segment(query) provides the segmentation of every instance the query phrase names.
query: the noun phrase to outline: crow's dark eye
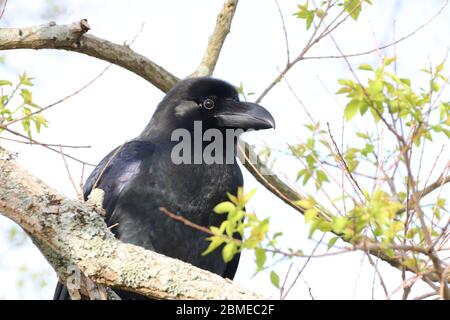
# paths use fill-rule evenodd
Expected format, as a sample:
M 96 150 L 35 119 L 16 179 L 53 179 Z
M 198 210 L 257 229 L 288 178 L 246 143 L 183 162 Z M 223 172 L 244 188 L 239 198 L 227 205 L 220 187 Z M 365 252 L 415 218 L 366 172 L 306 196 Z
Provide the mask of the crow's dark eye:
M 210 99 L 211 98 L 207 98 L 203 101 L 202 105 L 205 109 L 209 110 L 213 109 L 215 105 L 214 100 Z

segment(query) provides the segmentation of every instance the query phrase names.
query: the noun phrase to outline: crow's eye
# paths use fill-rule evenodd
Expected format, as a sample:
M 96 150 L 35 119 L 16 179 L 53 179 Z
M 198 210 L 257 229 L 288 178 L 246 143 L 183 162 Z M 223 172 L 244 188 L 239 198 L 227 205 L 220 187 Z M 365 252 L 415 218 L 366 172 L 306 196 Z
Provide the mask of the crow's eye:
M 202 105 L 205 109 L 209 110 L 213 109 L 215 105 L 214 100 L 210 99 L 211 98 L 207 98 L 203 101 Z

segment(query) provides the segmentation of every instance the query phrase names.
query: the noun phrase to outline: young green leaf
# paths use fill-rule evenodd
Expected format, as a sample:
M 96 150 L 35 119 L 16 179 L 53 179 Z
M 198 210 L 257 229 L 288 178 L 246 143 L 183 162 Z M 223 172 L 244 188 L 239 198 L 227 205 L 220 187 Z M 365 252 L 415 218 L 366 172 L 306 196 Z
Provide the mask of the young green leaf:
M 318 213 L 317 209 L 311 208 L 312 209 L 308 209 L 304 212 L 305 222 L 308 223 L 315 219 L 318 214 Z
M 0 80 L 0 86 L 11 85 L 13 84 L 9 81 L 7 80 L 6 80 Z
M 279 288 L 279 277 L 277 273 L 273 271 L 272 270 L 270 275 L 271 281 L 271 282 L 278 290 Z
M 359 69 L 362 70 L 369 71 L 373 71 L 373 67 L 371 65 L 367 64 L 363 64 L 359 66 Z
M 225 201 L 216 205 L 213 210 L 214 210 L 214 212 L 218 214 L 222 214 L 227 213 L 232 211 L 236 208 L 234 204 L 233 203 L 229 201 Z
M 224 241 L 223 237 L 217 236 L 213 236 L 207 239 L 211 241 L 208 247 L 202 254 L 202 256 L 204 256 L 210 253 L 219 247 Z
M 264 267 L 266 260 L 266 251 L 263 249 L 258 247 L 254 249 L 255 256 L 257 268 L 258 271 L 262 271 Z
M 230 243 L 226 244 L 222 251 L 222 256 L 224 261 L 226 262 L 230 262 L 233 258 L 235 254 L 237 251 L 236 244 L 233 242 L 228 242 Z
M 344 112 L 345 117 L 346 121 L 349 121 L 356 115 L 360 108 L 361 104 L 361 102 L 357 100 L 351 100 L 347 105 Z

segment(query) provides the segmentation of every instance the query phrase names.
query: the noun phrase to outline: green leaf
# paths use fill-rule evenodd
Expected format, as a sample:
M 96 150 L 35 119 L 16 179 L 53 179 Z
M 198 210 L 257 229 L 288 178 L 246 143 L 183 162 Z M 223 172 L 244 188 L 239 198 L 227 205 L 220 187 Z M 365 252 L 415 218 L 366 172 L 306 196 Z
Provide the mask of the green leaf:
M 266 261 L 266 251 L 263 249 L 258 247 L 254 249 L 255 256 L 257 268 L 258 271 L 262 271 L 264 267 L 264 265 Z
M 24 118 L 26 119 L 22 120 L 22 125 L 25 131 L 30 139 L 32 138 L 32 135 L 30 125 L 30 120 L 28 118 Z
M 310 171 L 307 171 L 304 176 L 303 181 L 303 185 L 306 185 L 307 181 L 308 182 L 312 175 Z
M 298 171 L 296 178 L 297 182 L 307 171 L 307 169 L 302 169 Z
M 409 87 L 411 87 L 411 83 L 410 79 L 404 78 L 400 78 L 400 81 Z
M 398 198 L 400 202 L 404 202 L 406 199 L 406 193 L 402 191 L 397 194 L 397 198 Z
M 318 214 L 318 213 L 317 209 L 311 208 L 312 209 L 308 209 L 304 212 L 305 222 L 308 223 L 315 219 Z
M 387 66 L 391 64 L 396 61 L 396 57 L 394 56 L 395 57 L 387 58 L 389 57 L 384 57 L 383 61 L 383 65 Z
M 272 270 L 270 275 L 271 281 L 271 283 L 277 288 L 279 288 L 279 277 L 277 273 L 273 271 Z
M 32 102 L 32 95 L 31 91 L 30 91 L 26 89 L 21 89 L 21 91 L 20 95 L 22 96 L 24 104 L 31 104 Z
M 29 86 L 33 86 L 33 83 L 31 81 L 33 78 L 28 77 L 26 74 L 26 72 L 25 72 L 19 76 L 20 84 Z
M 436 82 L 432 81 L 434 82 L 431 82 L 431 87 L 434 92 L 438 92 L 440 89 L 440 85 Z
M 230 262 L 233 258 L 235 254 L 237 251 L 236 244 L 233 242 L 229 242 L 231 243 L 226 244 L 222 251 L 222 256 L 224 261 L 226 262 Z
M 315 13 L 318 18 L 323 18 L 325 15 L 325 11 L 321 9 L 317 9 L 316 8 Z
M 348 87 L 343 87 L 339 89 L 336 93 L 337 94 L 349 93 L 353 91 L 355 89 Z
M 361 132 L 357 132 L 356 135 L 361 138 L 365 139 L 369 139 L 369 136 L 366 134 Z
M 256 189 L 257 188 L 252 189 L 251 191 L 244 195 L 244 199 L 243 200 L 244 204 L 245 204 L 253 197 L 257 190 Z
M 339 238 L 338 236 L 334 236 L 336 237 L 332 237 L 328 242 L 327 246 L 328 250 L 332 248 L 335 244 Z
M 41 126 L 47 127 L 47 120 L 40 114 L 39 114 L 35 116 L 35 123 L 38 133 L 40 130 Z
M 298 18 L 301 19 L 306 20 L 306 26 L 307 30 L 310 28 L 314 19 L 316 12 L 315 10 L 308 10 L 309 2 L 308 0 L 305 4 L 296 6 L 300 10 L 293 14 Z
M 230 200 L 230 201 L 236 205 L 238 204 L 238 198 L 230 193 L 228 192 L 227 191 L 227 196 Z
M 315 15 L 314 11 L 308 11 L 308 15 L 306 21 L 306 29 L 308 30 L 311 26 L 314 19 Z
M 329 182 L 329 180 L 325 172 L 321 170 L 317 170 L 316 173 L 318 182 L 322 184 L 324 182 Z
M 362 103 L 360 110 L 360 114 L 363 116 L 367 111 L 369 107 L 370 106 L 366 103 Z
M 437 201 L 437 206 L 443 209 L 444 209 L 446 203 L 446 199 L 444 198 L 439 198 Z
M 328 232 L 332 230 L 331 223 L 322 219 L 315 219 L 311 224 L 310 228 L 309 237 L 310 239 L 317 229 L 323 232 Z
M 12 85 L 13 84 L 9 81 L 5 80 L 0 80 L 0 86 L 8 85 Z
M 293 202 L 294 204 L 301 207 L 305 209 L 309 209 L 315 206 L 315 204 L 316 204 L 314 200 L 310 198 L 308 198 L 299 200 Z
M 359 69 L 362 70 L 369 71 L 373 71 L 373 67 L 371 65 L 367 64 L 363 64 L 359 66 Z
M 210 253 L 219 247 L 224 241 L 223 237 L 217 236 L 213 236 L 207 239 L 211 241 L 208 247 L 202 254 L 202 256 L 204 256 Z
M 347 225 L 348 223 L 348 218 L 346 217 L 333 217 L 332 224 L 332 228 L 335 233 L 341 233 Z
M 361 104 L 361 102 L 357 100 L 351 100 L 347 105 L 344 112 L 345 117 L 346 121 L 349 121 L 356 115 L 360 108 Z
M 233 203 L 229 201 L 225 201 L 216 205 L 213 210 L 214 210 L 214 212 L 218 214 L 222 214 L 227 213 L 232 211 L 236 208 L 234 204 Z
M 361 11 L 361 1 L 359 0 L 344 0 L 344 10 L 349 13 L 350 13 L 350 16 L 355 20 L 357 20 Z
M 443 62 L 436 66 L 436 73 L 437 73 L 441 72 L 444 68 L 445 59 Z

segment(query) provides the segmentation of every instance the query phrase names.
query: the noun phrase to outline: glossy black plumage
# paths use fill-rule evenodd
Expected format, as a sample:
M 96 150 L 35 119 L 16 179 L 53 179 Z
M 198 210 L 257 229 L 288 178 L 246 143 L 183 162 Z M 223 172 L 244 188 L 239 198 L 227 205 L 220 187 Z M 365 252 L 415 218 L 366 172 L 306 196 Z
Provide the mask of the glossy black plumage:
M 243 185 L 242 174 L 236 161 L 230 164 L 175 164 L 171 156 L 173 148 L 179 141 L 170 141 L 173 130 L 183 128 L 190 132 L 194 130 L 193 121 L 201 121 L 203 130 L 214 128 L 224 132 L 227 128 L 262 129 L 274 127 L 274 120 L 265 109 L 255 104 L 240 102 L 235 88 L 227 83 L 220 80 L 209 78 L 199 78 L 180 81 L 165 97 L 158 106 L 150 122 L 141 135 L 110 152 L 97 166 L 85 183 L 84 196 L 86 200 L 94 186 L 105 191 L 103 206 L 106 212 L 105 218 L 107 225 L 119 224 L 111 230 L 119 239 L 179 259 L 227 278 L 233 279 L 239 260 L 239 254 L 228 264 L 223 261 L 219 249 L 206 256 L 200 255 L 208 246 L 205 234 L 172 219 L 163 214 L 158 208 L 164 207 L 202 226 L 219 226 L 225 217 L 213 213 L 214 206 L 227 199 L 226 192 L 235 194 L 238 187 Z M 55 295 L 54 299 L 68 299 L 67 291 L 59 283 Z M 121 298 L 131 298 L 136 297 L 120 291 Z

